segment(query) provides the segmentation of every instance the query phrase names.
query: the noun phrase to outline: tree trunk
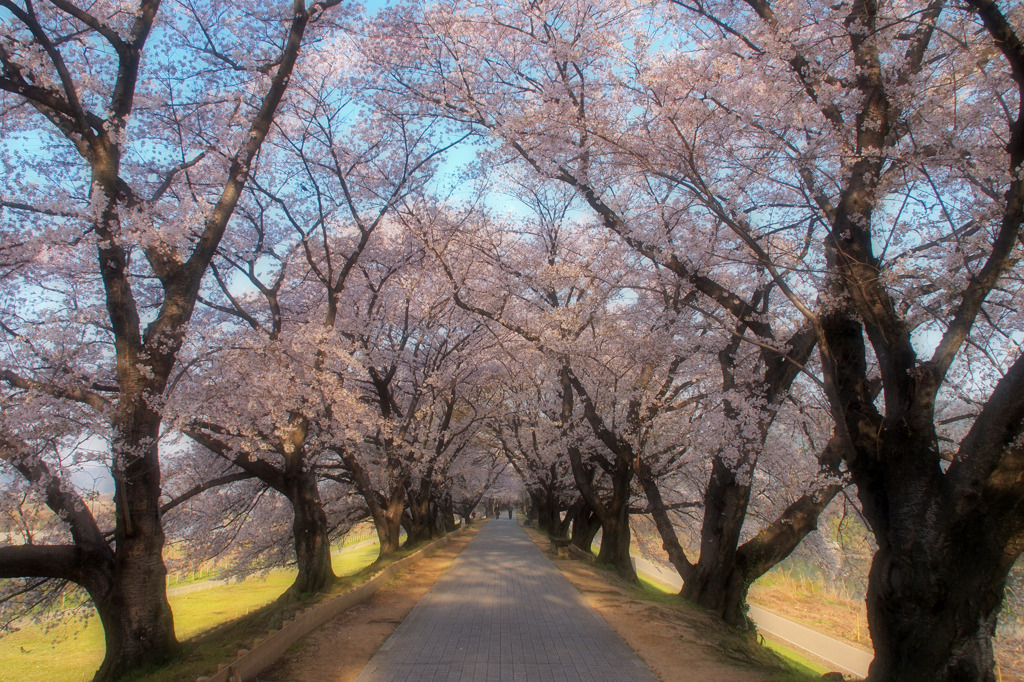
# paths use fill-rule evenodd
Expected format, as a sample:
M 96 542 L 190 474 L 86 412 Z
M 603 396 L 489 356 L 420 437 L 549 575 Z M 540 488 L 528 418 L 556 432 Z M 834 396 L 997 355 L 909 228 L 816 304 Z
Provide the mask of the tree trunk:
M 530 502 L 525 510 L 526 514 L 526 520 L 529 522 L 533 522 L 537 524 L 538 528 L 540 528 L 539 512 L 538 502 L 533 493 L 528 491 Z
M 406 545 L 411 546 L 431 539 L 434 535 L 434 526 L 432 522 L 430 504 L 430 485 L 428 479 L 422 479 L 418 489 L 410 491 L 408 495 L 408 524 Z
M 373 512 L 374 523 L 379 541 L 379 559 L 388 556 L 399 550 L 403 513 L 405 509 L 405 488 L 399 485 L 394 487 L 385 507 L 374 505 Z
M 913 543 L 897 548 L 887 544 L 881 545 L 872 562 L 867 597 L 868 617 L 875 655 L 869 671 L 869 678 L 876 681 L 947 682 L 963 680 L 995 682 L 997 678 L 992 643 L 1005 585 L 1006 569 L 1000 565 L 1001 556 L 968 541 L 955 555 L 935 544 L 924 550 L 922 543 L 931 543 L 929 537 L 920 537 Z M 973 549 L 984 550 L 979 555 Z
M 569 533 L 575 514 L 575 510 L 570 508 L 566 512 L 564 517 L 562 517 L 561 510 L 557 510 L 555 514 L 557 519 L 559 519 L 557 526 L 557 535 L 560 537 L 568 537 Z
M 1000 470 L 979 474 L 981 483 L 959 476 L 970 461 L 955 460 L 944 473 L 938 450 L 932 400 L 920 381 L 894 387 L 886 384 L 885 416 L 880 414 L 871 400 L 862 323 L 852 316 L 836 314 L 823 318 L 834 365 L 834 401 L 845 419 L 852 452 L 844 455 L 856 484 L 863 513 L 879 545 L 868 576 L 867 615 L 875 654 L 868 677 L 878 681 L 996 681 L 992 639 L 1008 573 L 1021 550 L 1020 479 L 1015 461 L 1002 460 L 1010 476 L 1004 488 Z M 893 355 L 882 364 L 883 376 L 906 377 L 898 369 Z M 995 438 L 996 448 L 1001 455 L 1009 445 Z
M 629 553 L 631 538 L 628 509 L 628 496 L 624 503 L 610 505 L 609 514 L 603 518 L 601 524 L 602 538 L 597 562 L 608 564 L 614 567 L 619 575 L 630 582 L 639 582 Z
M 629 508 L 633 470 L 627 463 L 618 458 L 606 466 L 612 485 L 612 495 L 610 500 L 606 502 L 601 499 L 593 482 L 593 470 L 583 466 L 582 455 L 577 447 L 569 447 L 568 452 L 573 475 L 577 488 L 589 507 L 595 512 L 601 522 L 602 538 L 598 559 L 599 562 L 612 565 L 621 577 L 631 582 L 639 582 L 629 554 L 630 545 Z
M 997 679 L 992 641 L 1004 594 L 1005 581 L 1018 553 L 1006 550 L 1018 542 L 1020 523 L 1012 511 L 1009 520 L 999 513 L 1019 506 L 1019 492 L 1002 501 L 996 493 L 975 501 L 952 489 L 938 466 L 919 466 L 925 456 L 905 456 L 909 452 L 925 450 L 930 444 L 901 429 L 882 434 L 880 456 L 872 462 L 862 458 L 853 469 L 864 514 L 873 529 L 878 545 L 870 570 L 866 603 L 875 656 L 869 671 L 870 679 L 950 682 L 962 680 L 993 682 Z M 876 485 L 860 485 L 862 477 L 873 473 Z
M 736 626 L 747 626 L 744 609 L 747 586 L 742 575 L 736 569 L 736 559 L 740 536 L 750 495 L 750 486 L 739 482 L 735 471 L 716 456 L 712 464 L 712 473 L 704 499 L 705 504 L 699 558 L 680 593 L 684 598 L 722 616 L 727 623 Z
M 588 553 L 592 553 L 592 546 L 597 533 L 602 528 L 595 513 L 582 499 L 573 520 L 572 531 L 572 544 L 578 548 Z
M 453 501 L 450 493 L 445 493 L 438 502 L 438 517 L 439 527 L 442 533 L 448 533 L 454 531 L 457 527 L 455 519 L 455 514 Z
M 308 471 L 290 478 L 287 482 L 289 492 L 288 496 L 293 508 L 293 535 L 297 562 L 298 574 L 288 593 L 293 595 L 326 591 L 335 579 L 331 562 L 330 544 L 326 514 L 320 499 L 315 475 Z
M 538 529 L 550 535 L 558 535 L 560 522 L 558 506 L 552 499 L 548 488 L 531 490 L 529 494 L 533 503 L 527 518 L 535 518 Z
M 110 680 L 143 666 L 163 663 L 177 652 L 178 646 L 174 631 L 173 617 L 166 595 L 166 570 L 162 556 L 165 537 L 162 528 L 159 509 L 160 475 L 157 446 L 160 427 L 160 416 L 150 410 L 143 399 L 125 397 L 112 421 L 116 435 L 113 445 L 116 517 L 114 567 L 110 592 L 102 601 L 107 649 L 104 660 L 96 674 L 95 680 Z

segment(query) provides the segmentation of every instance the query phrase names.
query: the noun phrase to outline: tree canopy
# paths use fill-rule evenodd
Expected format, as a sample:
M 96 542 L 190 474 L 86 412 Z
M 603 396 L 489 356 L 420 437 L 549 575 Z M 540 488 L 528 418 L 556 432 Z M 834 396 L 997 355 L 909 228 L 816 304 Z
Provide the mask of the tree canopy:
M 587 550 L 600 530 L 600 559 L 632 580 L 630 517 L 649 515 L 683 584 L 681 596 L 743 629 L 748 587 L 811 534 L 836 498 L 854 500 L 876 544 L 866 596 L 877 680 L 996 679 L 992 641 L 1008 575 L 1024 546 L 1024 331 L 1021 257 L 1024 253 L 1024 12 L 1017 2 L 876 0 L 776 2 L 570 0 L 409 2 L 368 12 L 337 2 L 0 2 L 0 279 L 0 508 L 4 515 L 0 598 L 37 608 L 72 583 L 86 590 L 104 625 L 108 653 L 96 679 L 111 679 L 174 654 L 176 642 L 165 590 L 164 542 L 180 542 L 195 559 L 227 553 L 240 571 L 294 561 L 299 574 L 288 598 L 329 588 L 331 540 L 360 519 L 372 520 L 385 554 L 451 529 L 515 471 L 539 525 Z M 106 471 L 113 488 L 111 515 L 91 512 L 81 472 Z

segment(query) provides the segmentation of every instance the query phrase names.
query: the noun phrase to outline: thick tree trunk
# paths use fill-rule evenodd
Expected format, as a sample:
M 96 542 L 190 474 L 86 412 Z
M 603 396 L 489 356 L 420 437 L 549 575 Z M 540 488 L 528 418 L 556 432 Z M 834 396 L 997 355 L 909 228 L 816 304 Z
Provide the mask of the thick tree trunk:
M 567 510 L 563 518 L 561 509 L 556 508 L 555 514 L 557 519 L 559 519 L 557 526 L 557 533 L 559 537 L 568 537 L 570 529 L 575 513 L 574 509 Z
M 351 474 L 356 488 L 366 504 L 374 523 L 379 542 L 379 558 L 383 558 L 397 551 L 400 544 L 400 535 L 406 500 L 405 478 L 396 464 L 392 462 L 387 469 L 391 491 L 387 496 L 375 488 L 369 476 L 356 457 L 347 449 L 339 452 L 343 462 Z
M 173 617 L 166 595 L 166 570 L 162 556 L 164 538 L 159 512 L 160 474 L 157 447 L 160 424 L 159 416 L 148 408 L 141 396 L 136 400 L 124 398 L 113 420 L 116 436 L 113 445 L 116 517 L 114 567 L 110 591 L 101 601 L 107 648 L 104 660 L 96 674 L 95 680 L 111 680 L 139 667 L 161 663 L 175 654 L 178 648 L 174 632 Z
M 454 504 L 450 493 L 445 493 L 437 503 L 437 517 L 439 530 L 442 534 L 454 531 L 457 527 L 455 519 Z
M 872 681 L 996 681 L 992 639 L 1008 573 L 1020 551 L 1019 474 L 1013 472 L 1008 487 L 1001 489 L 998 469 L 974 488 L 970 479 L 956 476 L 966 464 L 958 459 L 944 472 L 940 464 L 931 399 L 919 382 L 886 387 L 885 416 L 879 414 L 870 397 L 862 323 L 851 316 L 826 316 L 825 327 L 835 369 L 834 397 L 846 422 L 852 452 L 845 455 L 858 490 L 863 512 L 879 544 L 869 574 L 867 613 L 875 655 L 868 674 Z M 891 356 L 882 364 L 883 376 L 904 377 Z M 955 486 L 966 480 L 965 490 Z
M 582 501 L 573 519 L 571 539 L 573 545 L 582 550 L 588 553 L 592 553 L 592 546 L 597 533 L 602 528 L 595 513 L 585 502 Z
M 602 537 L 598 561 L 613 566 L 621 577 L 631 582 L 639 582 L 629 554 L 631 536 L 629 524 L 629 504 L 633 471 L 629 465 L 618 458 L 608 466 L 608 472 L 612 485 L 612 496 L 607 502 L 601 499 L 593 482 L 593 470 L 584 466 L 581 452 L 575 447 L 570 447 L 568 452 L 575 483 L 582 497 L 599 518 L 601 525 Z
M 408 520 L 406 545 L 412 546 L 431 539 L 434 535 L 434 524 L 431 516 L 430 493 L 430 482 L 424 478 L 417 489 L 408 492 Z
M 550 535 L 559 535 L 560 515 L 557 503 L 553 502 L 549 489 L 535 489 L 528 492 L 533 503 L 528 513 L 528 519 L 535 519 L 538 529 Z
M 562 536 L 561 523 L 561 511 L 556 497 L 552 495 L 550 490 L 545 491 L 544 502 L 540 509 L 540 518 L 543 523 L 543 529 L 551 535 Z
M 745 519 L 750 493 L 750 486 L 739 482 L 735 471 L 716 457 L 712 464 L 712 473 L 704 499 L 705 505 L 701 536 L 700 555 L 681 591 L 684 598 L 722 616 L 727 623 L 736 626 L 747 625 L 744 609 L 748 584 L 735 568 L 740 534 Z
M 628 496 L 624 503 L 610 505 L 609 513 L 601 521 L 602 538 L 599 553 L 597 558 L 599 562 L 611 565 L 621 577 L 632 582 L 639 582 L 629 553 L 631 538 L 628 509 Z
M 899 456 L 930 445 L 908 434 L 883 433 L 881 454 L 874 462 L 861 460 L 854 470 L 855 480 L 872 472 L 879 484 L 859 486 L 858 491 L 865 515 L 873 529 L 878 545 L 869 574 L 867 601 L 868 619 L 875 655 L 868 674 L 873 681 L 946 682 L 973 680 L 993 682 L 997 679 L 992 641 L 1004 594 L 1005 582 L 1017 553 L 1007 551 L 1009 538 L 1019 532 L 1017 521 L 999 517 L 1002 504 L 996 494 L 978 504 L 951 490 L 939 467 L 918 466 L 925 457 Z M 1004 503 L 1019 506 L 1019 495 Z
M 543 497 L 543 493 L 537 490 L 529 489 L 528 494 L 530 502 L 526 511 L 527 522 L 535 522 L 538 529 L 547 532 L 548 529 L 545 526 L 547 519 L 545 515 L 541 513 L 541 509 Z
M 331 563 L 330 544 L 326 514 L 320 499 L 315 474 L 307 471 L 287 479 L 288 496 L 293 508 L 293 536 L 297 562 L 298 574 L 294 582 L 288 591 L 291 595 L 320 592 L 328 589 L 335 579 Z
M 923 549 L 920 543 L 929 543 L 928 538 L 922 537 L 914 544 L 896 549 L 887 545 L 881 546 L 873 559 L 867 596 L 868 618 L 875 654 L 869 673 L 872 681 L 945 682 L 965 680 L 993 682 L 997 679 L 992 642 L 1004 593 L 1006 571 L 999 566 L 1001 557 L 990 553 L 957 552 L 957 556 L 950 556 L 937 547 Z
M 537 524 L 538 528 L 540 527 L 539 514 L 539 509 L 537 500 L 534 496 L 534 493 L 528 491 L 528 495 L 530 499 L 530 502 L 525 510 L 526 514 L 526 520 L 529 522 L 533 522 Z
M 171 658 L 178 649 L 177 642 L 173 638 L 173 622 L 166 623 L 171 618 L 158 612 L 154 615 L 153 605 L 145 603 L 152 600 L 122 575 L 113 579 L 110 592 L 103 598 L 94 600 L 104 630 L 105 652 L 104 660 L 94 676 L 94 682 L 119 679 L 127 672 L 152 664 L 158 664 Z M 150 633 L 155 637 L 161 637 L 163 641 L 158 659 L 155 652 L 156 647 L 148 645 Z M 170 639 L 165 633 L 169 624 L 171 632 Z
M 559 536 L 564 537 L 569 537 L 571 529 L 574 523 L 576 516 L 582 505 L 582 500 L 579 498 L 565 510 L 564 517 L 560 512 Z
M 410 504 L 409 509 L 406 545 L 410 547 L 431 539 L 433 535 L 429 512 L 429 503 L 414 502 Z
M 394 487 L 385 507 L 374 505 L 373 510 L 374 523 L 379 542 L 379 557 L 381 558 L 391 555 L 399 549 L 403 513 L 405 509 L 405 489 L 400 485 Z
M 744 629 L 750 629 L 754 626 L 746 617 L 746 600 L 750 584 L 734 564 L 726 566 L 719 565 L 714 572 L 700 573 L 695 570 L 693 578 L 683 586 L 680 595 L 685 599 L 719 615 L 727 624 Z

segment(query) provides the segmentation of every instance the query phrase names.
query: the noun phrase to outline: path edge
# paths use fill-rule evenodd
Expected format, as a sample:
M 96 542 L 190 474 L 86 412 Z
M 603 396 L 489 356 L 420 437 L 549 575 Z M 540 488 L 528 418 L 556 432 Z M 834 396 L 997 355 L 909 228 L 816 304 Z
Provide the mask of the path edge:
M 237 657 L 232 663 L 221 663 L 215 675 L 196 677 L 196 682 L 248 682 L 278 661 L 293 644 L 334 618 L 343 611 L 367 599 L 394 576 L 447 544 L 467 527 L 464 523 L 460 528 L 430 543 L 410 555 L 388 565 L 367 582 L 328 601 L 307 608 L 284 622 L 281 628 L 270 632 L 264 637 L 256 640 L 250 650 L 240 649 Z

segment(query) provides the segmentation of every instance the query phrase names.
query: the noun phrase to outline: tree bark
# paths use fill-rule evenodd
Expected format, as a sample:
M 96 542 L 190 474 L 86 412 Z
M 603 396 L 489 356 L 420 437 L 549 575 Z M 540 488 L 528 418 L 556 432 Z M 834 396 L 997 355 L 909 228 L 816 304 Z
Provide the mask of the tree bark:
M 286 484 L 293 511 L 293 537 L 297 563 L 298 575 L 288 591 L 290 597 L 300 594 L 322 592 L 329 588 L 336 576 L 333 572 L 326 514 L 320 498 L 315 474 L 311 470 L 287 477 Z
M 746 623 L 741 607 L 738 615 L 734 604 L 730 608 L 728 596 L 738 590 L 743 578 L 735 570 L 736 553 L 750 495 L 750 486 L 740 482 L 735 471 L 716 456 L 712 463 L 712 472 L 704 498 L 705 508 L 701 534 L 701 546 L 699 558 L 684 585 L 681 594 L 685 599 L 722 615 L 729 624 L 740 625 Z
M 399 468 L 393 461 L 388 465 L 389 484 L 391 489 L 389 494 L 379 492 L 373 485 L 369 476 L 354 454 L 347 450 L 340 450 L 339 455 L 351 475 L 356 488 L 363 498 L 372 517 L 379 542 L 379 558 L 387 557 L 399 549 L 403 515 L 406 503 L 405 477 L 400 473 Z
M 584 501 L 580 499 L 579 506 L 573 519 L 571 541 L 574 546 L 592 555 L 592 546 L 597 533 L 601 528 L 596 514 Z
M 160 519 L 160 472 L 157 448 L 160 426 L 160 416 L 150 409 L 144 397 L 140 395 L 134 399 L 123 397 L 113 418 L 115 439 L 112 445 L 116 525 L 114 561 L 111 588 L 97 607 L 103 617 L 107 647 L 105 658 L 95 676 L 96 680 L 114 679 L 133 669 L 166 661 L 178 651 L 178 644 L 174 632 L 173 617 L 166 595 L 166 571 L 162 556 L 165 538 Z
M 598 562 L 611 565 L 622 578 L 634 583 L 639 582 L 630 554 L 631 532 L 629 523 L 628 492 L 623 500 L 620 495 L 616 495 L 608 506 L 607 512 L 601 519 L 602 540 L 597 558 Z M 616 487 L 622 482 L 618 480 Z
M 431 514 L 430 496 L 431 492 L 431 474 L 427 474 L 421 478 L 419 485 L 409 490 L 407 494 L 408 504 L 408 521 L 406 546 L 412 546 L 431 539 L 435 536 L 433 520 Z
M 386 500 L 386 506 L 375 505 L 373 513 L 374 524 L 379 540 L 379 558 L 387 557 L 397 551 L 400 545 L 400 535 L 402 527 L 402 518 L 405 507 L 405 488 L 399 485 L 392 488 L 391 494 Z
M 1018 360 L 1003 377 L 975 424 L 982 423 L 990 409 L 1010 411 L 982 427 L 993 439 L 977 452 L 992 452 L 999 463 L 984 476 L 971 474 L 975 427 L 961 443 L 960 456 L 945 473 L 940 465 L 930 388 L 923 380 L 887 389 L 884 417 L 875 407 L 868 389 L 866 350 L 862 322 L 839 311 L 822 319 L 830 350 L 834 382 L 831 399 L 842 416 L 852 450 L 846 456 L 864 513 L 878 544 L 869 575 L 867 599 L 868 618 L 875 655 L 869 671 L 870 680 L 996 681 L 992 639 L 1008 573 L 1020 551 L 1024 521 L 1019 510 L 1023 453 L 1014 443 L 1024 410 L 1020 387 L 1024 384 L 1024 360 Z M 893 366 L 914 360 L 893 355 L 883 361 L 886 375 L 898 375 Z
M 450 493 L 445 493 L 437 502 L 437 513 L 439 530 L 442 534 L 451 532 L 455 530 L 457 526 L 455 519 L 455 514 L 453 501 Z
M 601 523 L 602 539 L 597 561 L 613 566 L 620 577 L 634 583 L 639 582 L 629 554 L 631 536 L 629 522 L 629 504 L 633 474 L 632 468 L 618 458 L 608 466 L 608 472 L 612 485 L 612 496 L 607 502 L 601 499 L 593 482 L 582 462 L 582 455 L 577 447 L 571 446 L 569 450 L 569 457 L 575 482 L 587 505 L 594 511 Z
M 552 492 L 553 484 L 548 486 L 529 489 L 528 493 L 533 504 L 527 512 L 527 519 L 536 521 L 538 529 L 550 535 L 560 535 L 560 512 L 557 495 Z
M 981 554 L 959 551 L 952 557 L 944 551 L 922 550 L 921 543 L 929 543 L 928 537 L 921 537 L 909 546 L 895 547 L 888 543 L 880 547 L 872 561 L 867 597 L 868 617 L 875 655 L 868 674 L 871 680 L 905 680 L 909 682 L 968 680 L 993 682 L 997 680 L 992 642 L 1003 597 L 1007 572 L 1001 552 L 993 552 L 993 547 L 979 547 L 978 540 L 965 542 L 964 549 L 981 550 Z

